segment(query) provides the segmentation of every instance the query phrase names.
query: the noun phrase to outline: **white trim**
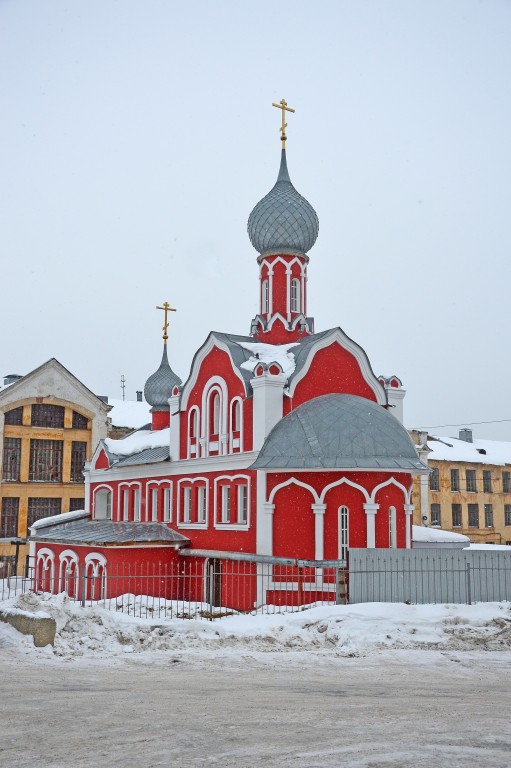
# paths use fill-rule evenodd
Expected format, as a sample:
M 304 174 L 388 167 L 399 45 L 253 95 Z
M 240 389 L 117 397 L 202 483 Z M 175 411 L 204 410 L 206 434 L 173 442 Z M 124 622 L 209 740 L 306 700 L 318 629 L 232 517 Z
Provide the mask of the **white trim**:
M 195 471 L 210 472 L 216 472 L 230 470 L 245 470 L 254 462 L 258 455 L 259 451 L 252 451 L 221 456 L 184 459 L 177 461 L 140 465 L 133 465 L 116 468 L 115 466 L 108 470 L 91 470 L 91 482 L 128 482 L 135 479 L 156 477 L 182 475 L 186 474 L 187 476 Z M 279 469 L 274 471 L 283 471 Z
M 405 545 L 406 549 L 410 549 L 412 545 L 412 531 L 413 517 L 412 517 L 414 509 L 415 508 L 413 504 L 404 504 L 405 517 L 406 529 L 406 538 Z
M 55 566 L 55 553 L 47 547 L 44 547 L 37 550 L 36 567 L 36 580 L 39 581 L 39 564 L 42 563 L 42 568 L 41 579 L 46 579 L 47 577 L 46 570 L 47 572 L 49 568 L 50 589 L 54 588 Z
M 241 453 L 244 445 L 243 434 L 244 421 L 243 416 L 243 399 L 239 396 L 234 396 L 230 402 L 229 411 L 229 439 L 228 452 L 233 453 L 234 447 L 239 447 Z M 235 441 L 233 437 L 234 430 L 233 427 L 233 419 L 234 407 L 237 402 L 239 405 L 239 425 L 240 429 L 238 430 L 240 434 L 238 446 L 233 445 Z
M 172 522 L 172 501 L 173 481 L 165 478 L 164 479 L 154 480 L 148 480 L 145 487 L 146 489 L 145 522 L 159 522 L 159 510 L 157 507 L 157 516 L 155 520 L 152 502 L 153 498 L 151 494 L 154 489 L 159 490 L 160 486 L 167 487 L 170 491 L 170 518 L 166 521 L 164 510 L 163 513 L 162 522 Z M 151 513 L 151 519 L 149 519 L 149 513 Z M 151 504 L 148 503 L 151 498 Z
M 227 434 L 227 413 L 228 391 L 227 385 L 225 381 L 222 377 L 215 375 L 208 380 L 205 385 L 202 394 L 201 422 L 201 438 L 205 438 L 204 449 L 207 456 L 211 448 L 218 451 L 220 455 L 223 444 L 219 436 Z M 218 448 L 212 448 L 217 441 L 212 442 L 210 430 L 211 416 L 210 412 L 211 404 L 214 404 L 216 394 L 219 398 L 218 413 L 218 425 L 219 429 L 217 434 L 219 435 Z
M 338 558 L 345 561 L 349 548 L 349 526 L 350 514 L 349 507 L 345 504 L 341 504 L 338 508 Z M 346 528 L 342 524 L 343 510 L 346 510 Z
M 232 369 L 235 374 L 240 380 L 243 386 L 243 390 L 247 395 L 247 389 L 244 378 L 240 371 L 234 364 L 228 346 L 217 338 L 215 334 L 211 333 L 202 347 L 197 352 L 192 365 L 192 369 L 189 377 L 183 388 L 181 398 L 181 411 L 187 410 L 189 398 L 196 384 L 202 364 L 210 352 L 216 347 L 220 349 L 226 353 L 231 363 Z
M 400 483 L 393 477 L 381 483 L 372 490 L 370 501 L 374 503 L 377 494 L 379 490 L 390 485 L 394 485 L 402 490 L 404 494 L 406 503 L 410 503 L 410 496 L 413 490 L 413 486 L 408 490 Z
M 326 495 L 329 490 L 333 488 L 341 485 L 346 484 L 362 492 L 367 503 L 370 501 L 370 497 L 366 489 L 362 486 L 352 481 L 345 477 L 344 477 L 339 480 L 335 481 L 324 487 L 320 495 L 320 501 L 323 503 Z
M 91 552 L 85 556 L 85 564 L 87 565 L 96 563 L 96 562 L 106 568 L 107 563 L 107 559 L 103 554 L 96 552 Z
M 384 390 L 371 368 L 368 358 L 364 350 L 344 333 L 340 328 L 336 328 L 326 335 L 323 339 L 319 340 L 310 347 L 308 352 L 306 361 L 300 370 L 292 379 L 289 390 L 290 397 L 293 396 L 298 383 L 307 375 L 316 353 L 320 350 L 326 348 L 334 343 L 338 343 L 341 347 L 353 355 L 359 364 L 364 379 L 376 396 L 376 402 L 381 405 L 387 405 L 387 398 Z
M 91 519 L 108 519 L 113 520 L 113 507 L 114 491 L 113 487 L 106 483 L 94 487 L 92 494 L 92 502 Z M 96 499 L 97 493 L 102 490 L 107 490 L 111 493 L 110 510 L 110 518 L 96 518 Z
M 326 504 L 312 504 L 311 507 L 314 515 L 315 527 L 315 560 L 324 560 L 324 517 L 326 510 Z
M 128 495 L 128 499 L 127 510 L 125 504 L 122 505 L 122 517 L 121 514 L 121 498 L 124 502 L 123 495 L 120 490 L 128 490 L 132 487 L 138 487 L 141 491 L 142 485 L 141 481 L 135 480 L 129 482 L 125 481 L 120 482 L 117 489 L 118 491 L 118 505 L 117 503 L 118 510 L 117 521 L 128 521 L 130 512 L 129 507 L 129 492 Z M 133 514 L 135 514 L 135 507 L 133 510 Z
M 213 483 L 214 508 L 213 517 L 213 525 L 216 530 L 232 530 L 245 531 L 250 529 L 250 509 L 251 487 L 251 478 L 247 475 L 238 474 L 234 475 L 224 475 L 214 478 Z M 230 523 L 218 522 L 217 518 L 218 504 L 218 483 L 223 480 L 227 480 L 233 483 L 237 480 L 245 480 L 247 488 L 247 520 L 246 524 L 235 522 Z M 231 493 L 231 513 L 232 511 L 232 491 Z
M 366 516 L 366 547 L 372 549 L 376 547 L 376 540 L 375 517 L 378 511 L 380 504 L 368 503 L 363 505 Z
M 59 567 L 58 590 L 60 592 L 64 592 L 68 593 L 69 581 L 70 573 L 68 573 L 70 564 L 73 563 L 74 567 L 75 590 L 74 591 L 76 596 L 78 593 L 79 585 L 78 570 L 79 558 L 76 552 L 70 549 L 68 549 L 61 552 L 59 556 Z M 64 565 L 66 569 L 66 573 L 63 577 L 63 569 Z
M 185 477 L 178 480 L 177 487 L 176 512 L 176 527 L 182 529 L 193 529 L 204 530 L 208 528 L 209 512 L 209 479 L 205 477 Z M 192 488 L 196 484 L 203 484 L 206 488 L 206 519 L 204 523 L 181 522 L 181 488 L 184 483 Z M 193 509 L 193 496 L 191 502 Z
M 192 439 L 190 434 L 191 418 L 194 417 L 195 427 L 195 438 L 194 436 L 195 454 L 197 457 L 199 450 L 199 442 L 201 435 L 201 414 L 198 405 L 192 405 L 188 412 L 187 427 L 187 459 L 191 458 Z
M 310 491 L 314 499 L 314 503 L 318 504 L 321 503 L 320 499 L 315 489 L 311 486 L 295 478 L 289 478 L 289 479 L 281 483 L 273 488 L 268 499 L 268 503 L 273 503 L 274 498 L 277 492 L 283 488 L 293 484 L 297 485 L 306 489 Z

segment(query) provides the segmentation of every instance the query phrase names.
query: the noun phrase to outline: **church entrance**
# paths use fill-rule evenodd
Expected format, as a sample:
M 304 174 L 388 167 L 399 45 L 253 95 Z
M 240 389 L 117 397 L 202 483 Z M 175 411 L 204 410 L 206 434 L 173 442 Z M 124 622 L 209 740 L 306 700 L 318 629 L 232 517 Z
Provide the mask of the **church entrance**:
M 208 558 L 205 563 L 205 600 L 211 607 L 220 607 L 222 604 L 222 561 L 215 558 Z

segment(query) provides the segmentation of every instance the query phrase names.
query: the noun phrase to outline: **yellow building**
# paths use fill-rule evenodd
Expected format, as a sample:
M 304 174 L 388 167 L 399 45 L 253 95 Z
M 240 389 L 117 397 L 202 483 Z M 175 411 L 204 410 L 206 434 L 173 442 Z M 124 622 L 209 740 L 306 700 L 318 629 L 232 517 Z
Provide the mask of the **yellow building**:
M 25 376 L 6 376 L 0 396 L 0 577 L 12 571 L 17 549 L 10 541 L 26 537 L 31 524 L 40 518 L 84 508 L 85 488 L 82 471 L 85 462 L 89 461 L 99 440 L 107 436 L 107 414 L 111 407 L 88 389 L 54 358 Z M 23 546 L 19 549 L 18 574 L 23 571 L 27 547 Z
M 511 545 L 511 443 L 473 439 L 471 430 L 465 429 L 460 431 L 459 438 L 434 437 L 423 432 L 412 431 L 411 435 L 418 448 L 419 455 L 433 470 L 429 477 L 416 478 L 413 491 L 414 523 L 435 526 L 467 535 L 473 542 Z

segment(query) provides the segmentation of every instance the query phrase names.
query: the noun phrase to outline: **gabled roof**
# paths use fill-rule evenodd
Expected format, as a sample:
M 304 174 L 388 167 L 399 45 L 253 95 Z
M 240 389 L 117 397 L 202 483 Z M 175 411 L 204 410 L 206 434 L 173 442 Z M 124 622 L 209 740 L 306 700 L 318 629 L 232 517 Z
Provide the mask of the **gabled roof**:
M 376 402 L 382 405 L 387 405 L 387 398 L 384 390 L 373 371 L 365 351 L 338 327 L 318 333 L 305 336 L 298 340 L 289 351 L 295 358 L 295 368 L 289 375 L 287 383 L 291 397 L 296 386 L 307 373 L 316 352 L 332 344 L 337 343 L 355 357 L 358 362 L 365 380 L 375 394 Z M 250 381 L 254 376 L 253 371 L 242 365 L 253 358 L 254 352 L 243 345 L 255 345 L 258 341 L 252 337 L 216 332 L 211 332 L 203 345 L 197 352 L 193 359 L 190 374 L 183 387 L 181 402 L 181 409 L 186 410 L 189 396 L 197 379 L 202 362 L 215 346 L 227 352 L 234 370 L 243 383 L 247 397 L 253 396 Z M 281 347 L 287 345 L 270 345 L 266 347 L 275 346 L 277 360 Z
M 53 368 L 64 378 L 68 380 L 74 386 L 87 398 L 92 401 L 97 409 L 101 410 L 106 414 L 112 408 L 96 395 L 77 378 L 55 358 L 52 358 L 38 367 L 3 389 L 0 393 L 0 406 L 5 402 L 12 402 L 17 400 L 16 396 L 22 388 L 42 374 L 47 369 Z M 53 394 L 50 391 L 49 395 Z

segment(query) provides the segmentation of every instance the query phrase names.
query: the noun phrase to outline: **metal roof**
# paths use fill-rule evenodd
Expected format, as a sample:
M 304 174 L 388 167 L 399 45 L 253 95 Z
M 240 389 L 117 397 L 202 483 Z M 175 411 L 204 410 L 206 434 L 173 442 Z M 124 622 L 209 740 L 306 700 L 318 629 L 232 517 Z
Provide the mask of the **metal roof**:
M 168 400 L 172 394 L 172 390 L 175 386 L 179 387 L 182 383 L 181 379 L 173 372 L 169 364 L 167 354 L 167 346 L 164 344 L 162 359 L 158 370 L 147 379 L 144 389 L 144 395 L 145 399 L 150 405 L 159 410 L 169 410 Z
M 319 221 L 316 213 L 308 201 L 298 193 L 291 182 L 287 167 L 285 149 L 281 154 L 281 163 L 277 181 L 272 189 L 253 209 L 248 220 L 248 234 L 254 248 L 261 254 L 281 249 L 294 252 L 307 253 L 312 247 L 317 239 L 319 228 Z
M 315 398 L 301 405 L 277 423 L 266 439 L 258 457 L 250 469 L 278 468 L 309 469 L 397 469 L 427 471 L 427 467 L 419 460 L 414 446 L 404 426 L 384 408 L 370 400 L 353 395 L 330 394 Z
M 163 461 L 170 461 L 169 446 L 159 446 L 161 447 L 150 448 L 143 450 L 138 453 L 124 457 L 118 458 L 115 454 L 110 454 L 111 463 L 117 467 L 121 466 L 157 463 Z
M 188 538 L 160 523 L 116 522 L 109 520 L 98 520 L 82 519 L 59 524 L 58 523 L 36 529 L 38 534 L 30 538 L 34 541 L 40 541 L 57 542 L 73 544 L 88 544 L 99 545 L 115 543 L 148 542 L 174 543 L 183 544 L 189 542 Z

